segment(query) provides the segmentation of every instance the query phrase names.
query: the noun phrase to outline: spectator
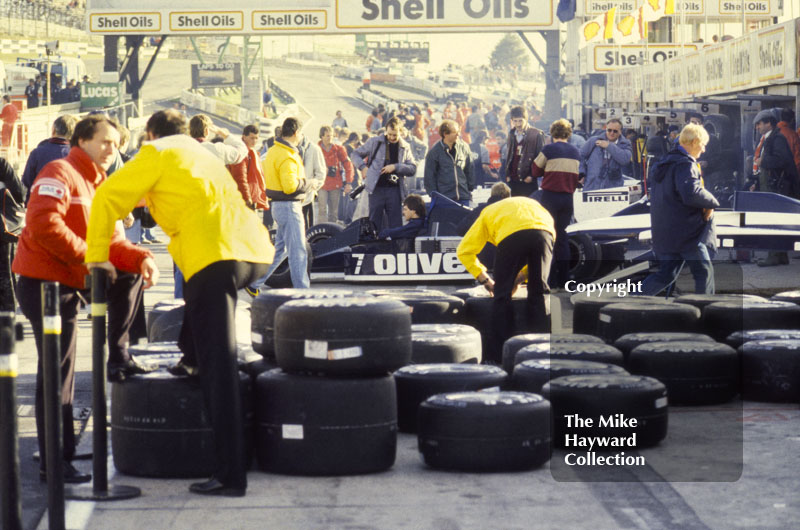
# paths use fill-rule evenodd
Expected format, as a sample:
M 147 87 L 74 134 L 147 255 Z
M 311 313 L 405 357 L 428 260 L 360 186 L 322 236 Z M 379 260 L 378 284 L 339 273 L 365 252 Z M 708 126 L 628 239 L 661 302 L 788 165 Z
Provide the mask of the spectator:
M 338 222 L 339 203 L 342 195 L 343 178 L 344 176 L 344 194 L 350 194 L 354 171 L 352 163 L 348 157 L 346 149 L 340 145 L 333 144 L 331 127 L 323 126 L 320 130 L 320 141 L 318 145 L 322 151 L 327 169 L 325 181 L 319 192 L 319 199 L 318 206 L 320 221 L 325 222 Z
M 268 210 L 269 206 L 266 199 L 264 179 L 261 166 L 261 160 L 255 149 L 259 139 L 259 132 L 257 126 L 249 124 L 244 127 L 242 135 L 242 141 L 247 148 L 248 154 L 241 162 L 228 167 L 236 182 L 241 195 L 248 207 L 254 210 Z
M 421 196 L 416 194 L 409 194 L 403 201 L 402 215 L 406 223 L 400 227 L 383 229 L 379 234 L 379 238 L 389 238 L 393 240 L 402 239 L 414 239 L 424 227 L 426 214 L 426 209 L 425 204 Z
M 0 238 L 0 311 L 11 312 L 16 312 L 15 281 L 11 270 L 11 266 L 15 251 L 16 243 Z M 7 192 L 17 204 L 22 204 L 24 196 L 23 186 L 16 172 L 6 159 L 0 157 L 0 200 Z
M 326 173 L 325 158 L 319 146 L 310 141 L 307 137 L 303 136 L 298 146 L 303 162 L 306 180 L 309 186 L 306 192 L 302 205 L 302 209 L 306 230 L 315 224 L 314 209 L 314 201 L 317 197 L 318 190 L 324 185 Z
M 210 480 L 190 485 L 190 492 L 206 495 L 244 496 L 247 488 L 247 465 L 236 345 L 234 316 L 238 289 L 266 270 L 273 253 L 268 234 L 256 217 L 239 198 L 235 187 L 221 161 L 186 136 L 186 118 L 169 108 L 154 114 L 147 120 L 146 129 L 150 143 L 144 146 L 134 158 L 98 189 L 93 201 L 88 231 L 86 257 L 87 267 L 107 269 L 113 281 L 115 272 L 109 263 L 108 235 L 113 231 L 115 219 L 132 208 L 143 196 L 151 207 L 153 216 L 171 238 L 170 251 L 186 277 L 185 294 L 185 314 L 178 345 L 186 355 L 197 359 L 199 379 L 213 435 L 213 445 L 216 451 L 216 468 Z
M 241 163 L 248 156 L 248 150 L 241 138 L 231 134 L 227 129 L 221 127 L 217 127 L 207 115 L 203 114 L 196 114 L 189 122 L 189 128 L 190 136 L 202 144 L 202 146 L 221 160 L 225 165 L 229 166 Z M 221 137 L 224 142 L 211 142 L 210 139 L 216 136 Z
M 334 128 L 338 127 L 341 128 L 347 128 L 348 126 L 347 120 L 343 118 L 341 110 L 336 110 L 336 114 L 331 126 Z
M 532 165 L 532 176 L 536 178 L 543 176 L 540 202 L 553 217 L 556 237 L 554 250 L 553 273 L 549 282 L 552 287 L 563 288 L 568 279 L 570 260 L 569 242 L 566 230 L 573 216 L 573 195 L 578 184 L 578 177 L 580 162 L 580 155 L 577 148 L 568 142 L 573 132 L 567 119 L 558 119 L 550 126 L 550 134 L 553 142 L 545 146 Z
M 791 109 L 781 109 L 781 121 L 776 124 L 782 134 L 786 139 L 793 157 L 799 176 L 800 174 L 800 138 L 794 128 L 795 114 Z
M 277 114 L 277 110 L 271 88 L 267 87 L 264 91 L 262 99 L 262 113 L 264 117 L 269 117 L 267 114 L 267 109 L 271 110 L 273 114 Z
M 465 206 L 469 206 L 472 191 L 475 187 L 475 177 L 470 148 L 459 136 L 460 132 L 458 124 L 452 120 L 443 120 L 439 129 L 441 140 L 432 147 L 425 158 L 425 190 L 430 195 L 435 191 Z
M 712 194 L 704 189 L 699 167 L 696 162 L 707 144 L 709 135 L 701 125 L 687 124 L 679 136 L 680 145 L 674 148 L 651 169 L 649 178 L 651 207 L 650 211 L 653 248 L 659 263 L 659 270 L 645 279 L 642 284 L 642 294 L 655 295 L 671 285 L 677 277 L 683 263 L 687 262 L 695 280 L 695 292 L 699 294 L 714 294 L 714 275 L 711 260 L 716 251 L 716 240 L 712 211 L 720 205 Z
M 277 231 L 275 235 L 275 254 L 273 262 L 266 274 L 248 286 L 245 290 L 252 296 L 257 296 L 261 286 L 272 274 L 288 255 L 290 274 L 294 288 L 310 288 L 307 268 L 308 258 L 307 254 L 302 204 L 305 194 L 311 187 L 307 181 L 303 167 L 303 161 L 297 147 L 302 142 L 301 122 L 295 118 L 288 117 L 281 126 L 281 136 L 270 149 L 262 165 L 266 183 L 266 194 L 270 198 L 272 215 L 277 225 Z
M 589 138 L 580 149 L 581 161 L 580 171 L 585 177 L 583 189 L 586 191 L 621 186 L 623 182 L 623 172 L 630 172 L 632 155 L 630 142 L 626 138 L 621 137 L 622 127 L 620 120 L 613 118 L 607 122 L 605 132 Z
M 530 174 L 533 161 L 539 154 L 544 145 L 544 135 L 542 131 L 534 127 L 529 126 L 527 110 L 522 106 L 514 106 L 509 113 L 513 129 L 508 136 L 501 174 L 509 185 L 512 196 L 529 196 L 538 189 L 537 181 Z
M 2 131 L 0 135 L 0 142 L 2 146 L 8 148 L 10 147 L 14 124 L 17 120 L 19 116 L 18 110 L 15 105 L 11 103 L 11 98 L 7 95 L 3 95 L 2 98 L 3 105 L 0 111 L 0 118 L 3 122 Z
M 359 134 L 356 132 L 351 132 L 344 143 L 345 148 L 349 157 L 354 149 L 356 149 L 361 143 Z
M 548 301 L 545 296 L 549 291 L 547 282 L 549 274 L 555 232 L 552 217 L 538 202 L 526 197 L 510 197 L 485 207 L 458 246 L 457 253 L 459 259 L 465 267 L 493 296 L 490 332 L 490 350 L 485 357 L 499 365 L 503 342 L 513 335 L 530 331 L 514 329 L 515 318 L 511 298 L 518 285 L 528 278 L 528 291 L 525 322 L 531 323 L 532 331 L 550 332 Z M 486 268 L 478 259 L 478 255 L 487 243 L 497 246 L 493 272 L 494 280 L 488 275 Z
M 53 160 L 64 158 L 70 151 L 69 139 L 71 138 L 77 120 L 73 115 L 65 114 L 55 119 L 51 131 L 51 137 L 41 142 L 31 152 L 26 163 L 22 178 L 22 182 L 27 190 L 25 201 L 27 205 L 30 196 L 30 192 L 36 177 L 46 164 Z
M 34 79 L 30 79 L 28 85 L 25 90 L 25 95 L 27 99 L 27 106 L 30 110 L 39 106 L 39 89 L 36 84 Z
M 772 134 L 777 128 L 777 121 L 771 111 L 763 110 L 756 115 L 754 123 L 761 136 L 754 158 L 754 174 L 759 175 L 759 189 L 792 197 L 798 199 L 798 175 L 793 156 L 786 138 L 781 134 Z
M 45 166 L 34 183 L 26 215 L 26 222 L 12 268 L 18 276 L 19 303 L 23 313 L 31 324 L 39 358 L 36 377 L 35 408 L 40 460 L 40 478 L 46 477 L 42 358 L 43 325 L 42 314 L 42 282 L 59 282 L 58 308 L 61 319 L 60 349 L 61 353 L 61 397 L 63 429 L 64 477 L 66 483 L 88 482 L 92 477 L 75 469 L 71 463 L 75 454 L 75 436 L 72 404 L 74 395 L 75 363 L 77 352 L 77 317 L 79 305 L 90 296 L 85 283 L 86 236 L 90 202 L 98 185 L 106 180 L 106 170 L 115 156 L 119 135 L 114 122 L 101 115 L 91 115 L 77 123 L 70 142 L 72 147 L 66 158 L 53 161 Z M 122 380 L 128 375 L 148 372 L 128 353 L 129 332 L 143 285 L 147 288 L 157 283 L 158 271 L 150 252 L 127 241 L 120 226 L 114 229 L 114 221 L 125 216 L 126 211 L 121 211 L 112 221 L 104 243 L 111 248 L 109 268 L 124 270 L 108 289 L 108 380 Z
M 472 136 L 475 132 L 487 129 L 487 125 L 483 115 L 479 110 L 479 106 L 474 104 L 471 108 L 471 112 L 466 119 L 465 126 L 466 132 Z
M 351 158 L 354 165 L 362 174 L 369 201 L 369 217 L 379 231 L 384 227 L 384 215 L 386 216 L 389 229 L 401 226 L 401 202 L 408 194 L 404 177 L 414 175 L 416 171 L 416 164 L 412 156 L 409 144 L 402 139 L 403 129 L 398 118 L 392 118 L 387 124 L 385 133 L 368 139 L 365 143 L 353 151 Z

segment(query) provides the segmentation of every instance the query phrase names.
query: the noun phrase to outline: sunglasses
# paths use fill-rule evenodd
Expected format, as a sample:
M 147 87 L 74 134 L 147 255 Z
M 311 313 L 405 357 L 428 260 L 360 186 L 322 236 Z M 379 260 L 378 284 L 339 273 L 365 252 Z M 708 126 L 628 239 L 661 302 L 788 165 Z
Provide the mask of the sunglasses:
M 613 133 L 620 134 L 621 132 L 621 130 L 613 129 L 606 129 L 606 132 L 609 133 Z

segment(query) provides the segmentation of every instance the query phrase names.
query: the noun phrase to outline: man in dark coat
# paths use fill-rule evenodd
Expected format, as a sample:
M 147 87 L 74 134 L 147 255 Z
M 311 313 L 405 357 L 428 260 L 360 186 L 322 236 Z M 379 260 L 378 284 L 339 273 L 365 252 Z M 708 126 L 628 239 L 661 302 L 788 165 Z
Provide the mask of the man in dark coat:
M 695 280 L 695 292 L 699 294 L 714 294 L 714 277 L 711 259 L 716 251 L 716 240 L 713 219 L 713 209 L 719 207 L 719 203 L 710 192 L 704 189 L 697 158 L 701 155 L 709 139 L 708 133 L 701 125 L 687 124 L 679 136 L 680 145 L 674 148 L 653 167 L 650 177 L 652 239 L 655 253 L 659 261 L 659 271 L 648 276 L 642 283 L 642 295 L 656 295 L 671 284 L 677 276 L 684 261 L 688 264 Z
M 529 196 L 538 189 L 537 181 L 531 175 L 531 165 L 544 146 L 544 135 L 542 131 L 529 125 L 527 110 L 522 106 L 514 106 L 509 113 L 511 124 L 513 128 L 508 135 L 506 155 L 503 160 L 501 172 L 510 188 L 512 196 Z
M 30 197 L 30 190 L 36 177 L 43 167 L 50 161 L 66 157 L 70 150 L 70 140 L 77 120 L 73 115 L 65 114 L 57 118 L 53 124 L 51 137 L 41 142 L 30 152 L 22 177 L 22 182 L 28 190 L 25 199 L 26 205 Z
M 796 198 L 800 197 L 798 182 L 798 176 L 792 153 L 786 139 L 777 128 L 777 121 L 774 115 L 767 109 L 758 113 L 754 121 L 756 128 L 762 136 L 757 148 L 754 160 L 754 170 L 758 171 L 760 191 L 768 191 Z

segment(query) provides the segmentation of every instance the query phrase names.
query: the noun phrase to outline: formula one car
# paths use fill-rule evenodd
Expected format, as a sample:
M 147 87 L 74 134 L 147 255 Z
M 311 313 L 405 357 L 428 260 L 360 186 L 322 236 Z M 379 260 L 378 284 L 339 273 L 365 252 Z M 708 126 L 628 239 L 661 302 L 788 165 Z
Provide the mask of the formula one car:
M 626 251 L 643 251 L 629 261 L 638 262 L 654 259 L 651 249 L 650 200 L 646 197 L 607 218 L 594 219 L 573 224 L 567 228 L 572 252 L 572 276 L 577 279 L 596 279 L 624 262 Z M 732 209 L 717 209 L 714 215 L 718 249 L 794 251 L 800 250 L 800 201 L 778 194 L 763 192 L 737 192 L 733 196 Z

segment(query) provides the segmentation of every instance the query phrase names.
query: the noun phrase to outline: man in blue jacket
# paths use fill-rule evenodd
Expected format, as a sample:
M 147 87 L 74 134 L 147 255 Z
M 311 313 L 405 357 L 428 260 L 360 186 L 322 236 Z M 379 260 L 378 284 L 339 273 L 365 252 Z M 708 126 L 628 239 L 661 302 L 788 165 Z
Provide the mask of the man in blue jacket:
M 586 191 L 621 186 L 623 183 L 622 174 L 632 175 L 631 161 L 632 157 L 632 149 L 630 141 L 622 135 L 622 125 L 620 119 L 612 118 L 607 122 L 605 132 L 588 139 L 580 149 L 581 160 L 580 173 L 586 176 L 582 187 Z
M 354 167 L 363 172 L 366 167 L 365 188 L 369 195 L 369 219 L 373 221 L 378 231 L 384 228 L 383 223 L 384 213 L 387 217 L 389 229 L 399 227 L 402 223 L 401 205 L 408 192 L 404 177 L 413 176 L 416 172 L 416 163 L 413 158 L 409 144 L 401 138 L 404 129 L 399 118 L 395 117 L 387 121 L 385 133 L 370 139 L 352 152 L 351 157 Z
M 720 205 L 713 195 L 704 188 L 697 158 L 702 154 L 709 139 L 708 133 L 701 125 L 687 124 L 679 136 L 679 145 L 673 149 L 653 167 L 650 178 L 650 207 L 653 247 L 659 262 L 659 271 L 648 276 L 642 283 L 642 295 L 656 295 L 674 281 L 684 261 L 688 264 L 695 280 L 695 292 L 699 294 L 714 294 L 714 278 L 711 260 L 716 251 L 716 241 L 712 211 Z
M 425 158 L 425 169 L 424 184 L 426 192 L 430 195 L 435 191 L 465 206 L 470 206 L 471 192 L 475 186 L 475 179 L 471 157 L 471 151 L 469 145 L 459 138 L 460 131 L 457 123 L 452 120 L 443 120 L 439 128 L 440 139 L 428 152 Z
M 75 125 L 78 120 L 73 115 L 65 114 L 57 118 L 53 124 L 51 138 L 42 141 L 31 151 L 24 170 L 22 178 L 22 182 L 28 190 L 25 199 L 26 205 L 30 197 L 30 190 L 36 177 L 43 167 L 51 161 L 66 157 L 70 150 L 70 141 Z

